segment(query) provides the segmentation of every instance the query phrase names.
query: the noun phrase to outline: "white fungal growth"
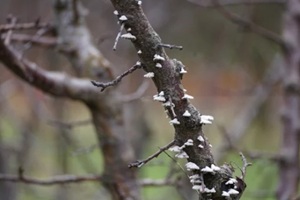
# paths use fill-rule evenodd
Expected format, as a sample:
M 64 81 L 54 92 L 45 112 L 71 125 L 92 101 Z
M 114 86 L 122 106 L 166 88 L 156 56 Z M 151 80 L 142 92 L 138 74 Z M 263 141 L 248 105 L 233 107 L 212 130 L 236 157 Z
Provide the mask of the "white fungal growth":
M 204 148 L 204 146 L 200 144 L 197 146 L 202 149 Z
M 184 117 L 190 117 L 191 115 L 189 111 L 187 109 L 183 114 Z
M 161 91 L 159 94 L 159 96 L 164 96 L 164 91 Z
M 224 191 L 222 192 L 222 196 L 226 197 L 230 197 L 230 194 L 228 192 Z
M 136 65 L 140 66 L 142 64 L 140 63 L 142 62 L 138 61 L 137 60 Z
M 130 28 L 128 28 L 127 31 L 129 32 L 133 29 Z
M 125 21 L 129 19 L 124 15 L 120 16 L 119 19 L 121 21 Z
M 134 40 L 137 38 L 135 36 L 130 33 L 126 33 L 126 34 L 121 35 L 121 38 L 127 39 L 131 39 Z
M 180 123 L 177 118 L 173 118 L 175 119 L 172 119 L 169 123 L 172 125 L 179 125 Z
M 182 151 L 182 152 L 175 155 L 175 157 L 185 159 L 185 158 L 189 158 L 189 156 L 185 153 L 187 152 Z
M 154 77 L 154 73 L 153 72 L 149 72 L 143 76 L 146 78 L 153 78 Z
M 203 124 L 212 124 L 212 122 L 214 119 L 214 117 L 209 115 L 201 115 L 200 120 L 201 118 L 200 123 Z
M 115 15 L 119 15 L 119 12 L 116 10 L 114 10 L 113 14 Z
M 165 58 L 157 54 L 155 54 L 153 60 L 154 61 L 165 61 Z
M 203 137 L 200 135 L 199 135 L 197 139 L 201 142 L 204 142 L 205 141 Z
M 178 73 L 183 74 L 187 73 L 187 71 L 182 67 L 181 66 L 181 71 Z
M 236 195 L 240 193 L 238 191 L 234 189 L 231 189 L 227 192 L 231 195 Z
M 167 107 L 171 107 L 171 103 L 168 101 L 164 103 L 163 102 L 163 106 Z
M 153 98 L 153 100 L 161 102 L 165 102 L 166 100 L 164 96 L 154 95 Z
M 155 67 L 156 66 L 158 68 L 162 68 L 162 65 L 160 63 L 156 63 Z
M 214 170 L 207 166 L 206 167 L 201 169 L 201 172 L 208 173 L 214 173 Z
M 188 162 L 186 165 L 186 167 L 188 171 L 195 170 L 199 170 L 200 169 L 199 166 L 198 167 L 195 163 L 191 162 Z
M 172 146 L 174 147 L 169 147 L 171 148 L 167 149 L 173 152 L 177 152 L 177 153 L 181 152 L 181 150 L 179 146 Z
M 142 51 L 140 50 L 138 50 L 137 54 L 142 54 Z
M 201 184 L 203 182 L 199 179 L 192 179 L 189 181 L 193 184 L 197 183 L 195 184 Z
M 187 90 L 185 89 L 182 90 L 185 92 L 187 92 Z
M 194 99 L 194 97 L 190 95 L 186 94 L 183 94 L 185 95 L 181 98 L 184 99 Z
M 220 171 L 221 169 L 221 168 L 213 164 L 211 164 L 211 169 L 214 171 Z
M 213 147 L 212 144 L 209 144 L 209 147 L 212 148 Z
M 202 188 L 202 186 L 200 185 L 193 185 L 192 189 L 195 190 L 201 190 Z
M 216 192 L 215 188 L 210 189 L 206 188 L 204 189 L 204 193 L 216 193 Z
M 193 140 L 192 139 L 188 139 L 184 144 L 183 146 L 193 146 Z
M 191 179 L 199 179 L 201 177 L 197 174 L 195 174 L 188 177 Z
M 237 180 L 233 178 L 231 178 L 224 184 L 227 185 L 231 185 L 237 183 Z
M 138 5 L 142 5 L 142 1 L 138 1 Z

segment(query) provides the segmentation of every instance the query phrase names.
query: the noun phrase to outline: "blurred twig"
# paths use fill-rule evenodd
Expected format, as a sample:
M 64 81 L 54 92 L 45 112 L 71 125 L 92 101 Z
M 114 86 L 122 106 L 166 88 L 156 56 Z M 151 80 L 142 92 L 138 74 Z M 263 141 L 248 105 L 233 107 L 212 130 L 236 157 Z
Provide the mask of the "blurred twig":
M 226 18 L 236 24 L 242 27 L 243 28 L 258 34 L 267 39 L 283 47 L 285 47 L 285 43 L 281 36 L 280 36 L 273 32 L 250 21 L 247 20 L 240 17 L 239 15 L 232 13 L 225 8 L 224 9 L 224 4 L 220 3 L 222 2 L 218 0 L 211 0 L 211 4 L 215 6 L 218 11 Z M 198 1 L 193 1 L 194 4 L 195 2 L 198 6 L 199 5 Z
M 219 1 L 220 5 L 225 6 L 240 5 L 244 5 L 261 4 L 277 4 L 282 5 L 286 3 L 286 0 L 221 0 Z M 211 1 L 209 0 L 188 0 L 188 1 L 196 4 L 202 7 L 208 8 L 217 6 Z
M 88 120 L 84 120 L 69 122 L 63 122 L 56 120 L 49 120 L 48 124 L 59 128 L 66 129 L 72 129 L 76 127 L 81 126 L 89 125 L 93 122 L 92 121 L 91 119 L 86 119 Z

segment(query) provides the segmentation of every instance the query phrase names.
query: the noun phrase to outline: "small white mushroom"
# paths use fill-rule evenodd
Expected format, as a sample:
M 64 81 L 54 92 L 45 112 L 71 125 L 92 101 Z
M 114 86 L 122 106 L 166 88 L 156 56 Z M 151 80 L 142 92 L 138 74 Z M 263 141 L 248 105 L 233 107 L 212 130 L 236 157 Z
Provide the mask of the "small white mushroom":
M 160 63 L 156 63 L 155 67 L 156 66 L 158 68 L 162 68 L 162 65 Z
M 142 5 L 142 1 L 138 1 L 138 5 Z
M 175 155 L 175 157 L 180 158 L 184 158 L 182 159 L 186 158 L 190 158 L 189 157 L 183 150 L 182 152 Z
M 199 135 L 197 139 L 201 142 L 204 142 L 205 141 L 203 137 L 200 135 Z
M 200 144 L 197 146 L 202 149 L 204 148 L 204 146 Z
M 159 96 L 164 96 L 164 91 L 161 91 L 159 94 Z
M 214 173 L 214 170 L 207 166 L 206 167 L 201 169 L 201 172 L 208 173 Z
M 149 72 L 143 76 L 146 78 L 153 78 L 154 77 L 154 73 L 153 72 Z
M 184 117 L 190 117 L 191 115 L 189 111 L 187 109 L 183 114 Z
M 121 38 L 127 39 L 131 39 L 134 40 L 137 38 L 135 36 L 130 33 L 126 33 L 126 34 L 121 35 Z
M 153 60 L 154 61 L 165 61 L 165 58 L 157 54 L 155 54 Z
M 227 185 L 232 185 L 238 182 L 237 181 L 237 180 L 233 178 L 231 178 L 224 184 Z
M 184 74 L 188 72 L 182 67 L 181 68 L 180 74 Z
M 213 164 L 211 164 L 211 169 L 214 171 L 220 171 L 221 169 L 221 168 Z
M 114 10 L 113 14 L 115 15 L 119 15 L 119 12 L 116 10 Z
M 202 186 L 200 185 L 193 185 L 192 189 L 195 190 L 201 190 L 202 188 Z
M 129 19 L 124 15 L 120 16 L 119 19 L 121 21 L 125 21 Z
M 179 125 L 180 123 L 177 118 L 173 118 L 175 119 L 172 119 L 169 123 L 172 125 Z
M 216 192 L 215 188 L 210 189 L 206 188 L 204 189 L 204 193 L 216 193 Z
M 222 192 L 222 196 L 226 197 L 230 197 L 230 194 L 228 192 L 224 191 Z
M 212 124 L 212 122 L 214 119 L 214 117 L 209 115 L 201 115 L 200 120 L 201 118 L 200 123 L 203 124 Z
M 138 61 L 137 60 L 136 65 L 140 66 L 142 64 L 140 63 L 142 62 Z
M 184 146 L 193 146 L 193 140 L 192 139 L 188 139 L 184 144 Z
M 180 147 L 176 145 L 177 146 L 173 146 L 168 149 L 169 150 L 173 152 L 177 152 L 177 153 L 181 152 L 181 151 Z
M 186 165 L 186 167 L 188 171 L 195 170 L 199 170 L 200 169 L 199 166 L 198 167 L 195 163 L 191 162 L 188 162 Z
M 190 95 L 186 94 L 183 94 L 185 95 L 181 98 L 184 99 L 194 99 L 194 97 Z
M 154 95 L 153 98 L 153 100 L 161 102 L 165 102 L 166 100 L 164 96 Z
M 238 191 L 234 189 L 231 189 L 227 192 L 231 195 L 236 195 L 240 193 Z
M 142 52 L 143 51 L 139 50 L 138 49 L 137 54 L 142 54 Z

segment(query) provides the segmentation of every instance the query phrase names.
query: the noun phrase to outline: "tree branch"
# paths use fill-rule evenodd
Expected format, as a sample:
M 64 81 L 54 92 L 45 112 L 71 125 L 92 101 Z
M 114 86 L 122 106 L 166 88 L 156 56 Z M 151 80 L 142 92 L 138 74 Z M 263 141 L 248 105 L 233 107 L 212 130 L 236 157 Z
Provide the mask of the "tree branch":
M 273 32 L 250 21 L 248 21 L 242 18 L 236 14 L 232 13 L 225 8 L 224 8 L 222 2 L 221 4 L 219 0 L 211 0 L 211 2 L 222 15 L 229 20 L 243 28 L 258 34 L 267 39 L 277 44 L 282 47 L 285 47 L 285 43 L 281 36 L 280 36 Z
M 219 3 L 220 5 L 224 6 L 241 5 L 245 5 L 262 4 L 277 4 L 282 5 L 286 3 L 286 0 L 220 0 Z M 205 8 L 216 7 L 216 5 L 210 0 L 188 0 L 189 2 L 194 3 L 200 6 Z
M 131 168 L 139 168 L 141 167 L 153 159 L 157 157 L 163 152 L 168 149 L 175 144 L 175 143 L 174 139 L 173 141 L 163 147 L 159 148 L 159 151 L 158 151 L 152 155 L 145 159 L 141 161 L 139 161 L 139 160 L 129 164 L 128 167 Z

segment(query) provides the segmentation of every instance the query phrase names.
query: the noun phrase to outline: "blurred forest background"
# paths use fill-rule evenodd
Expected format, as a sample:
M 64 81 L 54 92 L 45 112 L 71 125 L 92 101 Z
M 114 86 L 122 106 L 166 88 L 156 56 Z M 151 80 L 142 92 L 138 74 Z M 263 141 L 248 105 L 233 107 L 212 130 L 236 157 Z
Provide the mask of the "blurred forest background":
M 202 8 L 184 0 L 143 0 L 143 8 L 150 22 L 165 43 L 184 46 L 183 50 L 167 50 L 168 56 L 182 61 L 189 71 L 183 80 L 184 87 L 196 98 L 192 102 L 202 113 L 215 116 L 214 124 L 203 128 L 213 147 L 213 151 L 218 163 L 231 162 L 235 167 L 242 165 L 238 151 L 243 151 L 247 157 L 253 155 L 254 159 L 248 158 L 254 164 L 248 170 L 246 178 L 247 188 L 242 199 L 247 200 L 257 199 L 274 200 L 278 177 L 277 163 L 272 161 L 267 157 L 279 152 L 282 129 L 280 118 L 280 109 L 282 98 L 278 81 L 273 81 L 268 87 L 264 87 L 270 68 L 282 66 L 281 50 L 278 45 L 229 21 L 214 8 Z M 44 178 L 62 174 L 74 174 L 81 175 L 89 173 L 99 174 L 102 170 L 101 154 L 96 144 L 95 131 L 90 121 L 90 116 L 86 108 L 79 102 L 51 97 L 23 82 L 1 65 L 0 82 L 0 173 L 17 174 L 19 166 L 23 168 L 25 175 Z M 136 101 L 125 103 L 125 115 L 138 116 L 128 118 L 127 128 L 133 132 L 133 137 L 143 144 L 136 159 L 143 159 L 173 139 L 173 127 L 169 125 L 160 104 L 151 99 L 156 92 L 152 82 L 143 97 Z M 84 0 L 83 4 L 88 10 L 87 22 L 98 48 L 113 65 L 115 74 L 120 74 L 137 60 L 136 51 L 128 41 L 120 40 L 117 51 L 112 50 L 116 34 L 119 30 L 110 0 Z M 101 184 L 95 182 L 49 186 L 41 186 L 0 182 L 0 199 L 12 200 L 55 199 L 74 200 L 91 199 L 107 199 L 104 189 L 100 190 Z M 53 22 L 52 0 L 0 0 L 0 22 L 4 24 L 9 13 L 15 16 L 22 22 L 32 22 L 39 18 L 44 22 Z M 238 5 L 227 7 L 231 11 L 281 35 L 284 6 L 280 4 L 254 4 L 252 5 Z M 53 49 L 36 46 L 25 51 L 26 57 L 47 69 L 73 73 L 66 58 Z M 140 178 L 162 179 L 168 174 L 172 160 L 163 154 L 140 169 L 139 174 Z M 183 199 L 176 188 L 167 186 L 165 187 L 145 187 L 142 192 L 144 200 L 157 199 Z M 125 78 L 117 89 L 124 95 L 134 92 L 143 82 L 143 72 L 139 71 Z M 236 145 L 232 150 L 221 149 L 226 141 L 225 131 L 229 135 L 239 127 Z M 56 122 L 72 123 L 83 121 L 81 126 L 64 126 Z M 246 123 L 239 121 L 245 114 L 251 118 Z M 252 153 L 260 151 L 264 155 Z M 141 127 L 131 125 L 138 123 Z M 236 167 L 237 175 L 241 174 Z M 257 92 L 264 88 L 261 93 Z

